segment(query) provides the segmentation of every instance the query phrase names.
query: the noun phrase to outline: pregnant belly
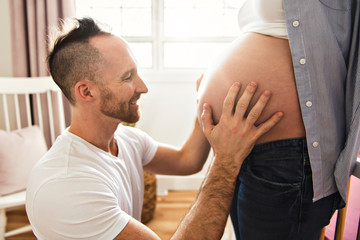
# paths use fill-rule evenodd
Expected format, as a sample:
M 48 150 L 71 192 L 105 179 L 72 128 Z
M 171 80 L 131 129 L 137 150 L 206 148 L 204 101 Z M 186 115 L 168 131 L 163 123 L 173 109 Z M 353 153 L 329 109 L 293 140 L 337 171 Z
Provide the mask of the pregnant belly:
M 198 115 L 201 115 L 203 103 L 209 103 L 213 111 L 213 117 L 215 124 L 219 121 L 221 114 L 223 101 L 231 85 L 235 82 L 240 82 L 242 85 L 241 94 L 250 81 L 254 81 L 258 83 L 258 89 L 250 104 L 250 108 L 254 105 L 261 93 L 266 89 L 272 91 L 272 96 L 266 108 L 261 115 L 255 125 L 260 124 L 266 120 L 273 114 L 278 111 L 284 112 L 284 116 L 280 123 L 273 128 L 267 133 L 257 140 L 257 144 L 281 139 L 301 137 L 305 137 L 305 131 L 302 119 L 295 82 L 290 49 L 288 41 L 284 39 L 280 39 L 254 33 L 243 35 L 243 36 L 234 41 L 223 55 L 219 56 L 213 64 L 204 75 L 198 94 L 199 103 L 198 108 Z

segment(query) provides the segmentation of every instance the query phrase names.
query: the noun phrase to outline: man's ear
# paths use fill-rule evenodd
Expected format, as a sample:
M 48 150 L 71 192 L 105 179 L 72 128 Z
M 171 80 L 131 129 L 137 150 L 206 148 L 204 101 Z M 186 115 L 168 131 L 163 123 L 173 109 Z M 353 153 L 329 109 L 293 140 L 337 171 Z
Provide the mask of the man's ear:
M 93 92 L 93 85 L 91 82 L 84 80 L 85 81 L 80 81 L 76 83 L 74 90 L 75 90 L 75 97 L 83 101 L 91 101 L 95 100 L 95 98 Z

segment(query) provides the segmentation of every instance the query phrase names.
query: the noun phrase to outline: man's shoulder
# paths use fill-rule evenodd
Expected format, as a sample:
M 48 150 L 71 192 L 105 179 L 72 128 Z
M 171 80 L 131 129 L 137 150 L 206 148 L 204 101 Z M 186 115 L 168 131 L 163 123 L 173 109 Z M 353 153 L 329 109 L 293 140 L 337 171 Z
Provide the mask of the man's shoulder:
M 47 152 L 38 162 L 36 167 L 42 169 L 60 169 L 59 171 L 65 167 L 69 167 L 69 163 L 74 162 L 75 159 L 79 161 L 91 158 L 93 156 L 97 149 L 95 146 L 92 146 L 84 140 L 66 131 L 61 134 Z

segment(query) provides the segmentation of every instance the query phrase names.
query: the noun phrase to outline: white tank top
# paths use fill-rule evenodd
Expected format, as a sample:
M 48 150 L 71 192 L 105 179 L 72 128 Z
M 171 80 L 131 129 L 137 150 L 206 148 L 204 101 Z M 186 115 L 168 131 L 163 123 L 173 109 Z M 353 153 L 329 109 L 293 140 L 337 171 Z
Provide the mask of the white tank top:
M 240 7 L 238 15 L 238 21 L 240 29 L 243 33 L 248 32 L 253 32 L 280 38 L 288 39 L 288 35 L 286 27 L 285 15 L 283 5 L 283 0 L 245 0 L 242 6 Z

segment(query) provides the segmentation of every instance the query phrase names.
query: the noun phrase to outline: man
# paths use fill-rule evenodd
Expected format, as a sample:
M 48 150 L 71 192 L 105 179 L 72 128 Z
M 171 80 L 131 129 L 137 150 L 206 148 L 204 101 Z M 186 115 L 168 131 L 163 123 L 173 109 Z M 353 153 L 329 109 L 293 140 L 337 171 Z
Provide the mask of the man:
M 140 115 L 137 102 L 142 94 L 149 91 L 137 72 L 137 66 L 128 46 L 124 40 L 100 29 L 92 19 L 76 20 L 77 27 L 57 38 L 53 49 L 48 58 L 50 73 L 71 104 L 73 112 L 71 125 L 57 140 L 49 151 L 34 168 L 28 184 L 26 210 L 35 235 L 40 239 L 159 239 L 155 233 L 139 222 L 141 212 L 143 192 L 142 170 L 160 174 L 191 174 L 201 170 L 210 149 L 209 141 L 215 153 L 214 161 L 194 205 L 177 230 L 173 239 L 219 239 L 222 235 L 229 211 L 236 176 L 243 160 L 259 137 L 274 126 L 282 118 L 282 113 L 277 113 L 257 128 L 254 124 L 270 97 L 270 91 L 265 91 L 251 111 L 248 118 L 243 117 L 257 86 L 254 82 L 249 84 L 240 99 L 234 113 L 235 99 L 241 86 L 237 83 L 231 88 L 224 104 L 224 112 L 220 122 L 216 127 L 212 123 L 210 106 L 205 104 L 202 119 L 205 135 L 197 122 L 192 133 L 181 149 L 176 149 L 157 143 L 140 130 L 119 125 L 122 121 L 133 123 L 139 120 Z

